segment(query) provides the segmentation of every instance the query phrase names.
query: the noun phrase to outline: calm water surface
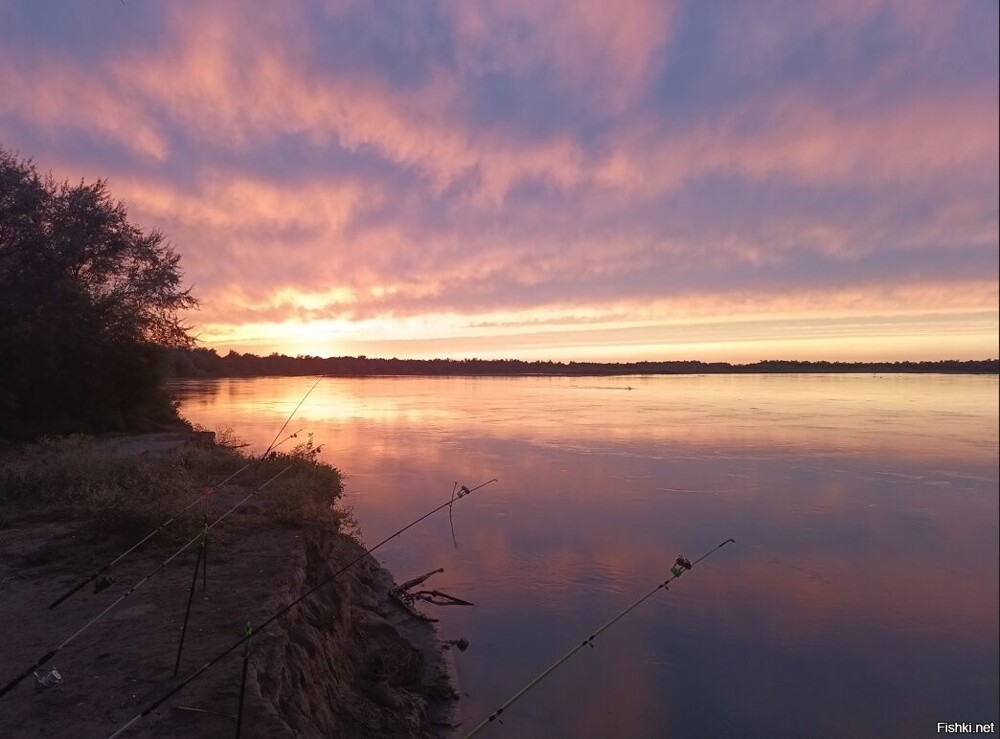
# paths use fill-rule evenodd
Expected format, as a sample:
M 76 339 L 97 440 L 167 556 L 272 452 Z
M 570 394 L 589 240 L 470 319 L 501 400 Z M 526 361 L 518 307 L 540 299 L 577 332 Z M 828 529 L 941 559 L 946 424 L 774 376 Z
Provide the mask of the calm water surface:
M 289 427 L 312 432 L 325 460 L 346 472 L 346 496 L 370 544 L 448 498 L 456 481 L 472 486 L 494 477 L 500 480 L 454 505 L 455 547 L 446 511 L 416 527 L 377 553 L 400 581 L 442 566 L 433 586 L 477 603 L 475 608 L 437 609 L 444 638 L 467 637 L 472 647 L 457 658 L 466 728 L 482 719 L 537 673 L 613 615 L 663 580 L 678 553 L 695 558 L 730 536 L 737 540 L 609 630 L 507 711 L 482 737 L 915 737 L 937 735 L 936 722 L 998 722 L 998 381 L 996 377 L 909 375 L 762 375 L 593 378 L 324 378 Z M 211 430 L 225 424 L 263 450 L 315 378 L 262 378 L 177 382 L 183 415 Z

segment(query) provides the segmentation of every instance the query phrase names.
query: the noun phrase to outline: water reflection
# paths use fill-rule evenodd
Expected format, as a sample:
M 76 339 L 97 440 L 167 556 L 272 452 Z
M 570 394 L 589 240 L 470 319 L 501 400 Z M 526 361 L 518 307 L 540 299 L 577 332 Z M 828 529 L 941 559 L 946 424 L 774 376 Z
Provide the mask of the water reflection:
M 326 378 L 289 426 L 313 432 L 327 460 L 348 472 L 348 496 L 368 540 L 375 541 L 448 497 L 456 480 L 472 485 L 497 476 L 501 481 L 455 505 L 456 550 L 446 516 L 431 519 L 385 550 L 383 558 L 400 579 L 445 566 L 437 586 L 478 603 L 476 608 L 443 612 L 445 636 L 468 636 L 473 647 L 459 658 L 466 721 L 480 719 L 581 637 L 661 580 L 678 552 L 693 557 L 731 535 L 739 541 L 611 630 L 510 710 L 493 736 L 916 736 L 934 732 L 937 721 L 997 721 L 998 386 L 996 377 L 890 376 L 714 376 L 610 379 Z M 184 415 L 210 429 L 225 423 L 262 449 L 312 384 L 311 377 L 183 382 L 176 387 Z
M 794 453 L 812 456 L 827 454 L 875 454 L 914 461 L 915 456 L 989 462 L 996 458 L 997 414 L 982 406 L 996 396 L 996 378 L 932 376 L 762 376 L 628 377 L 632 390 L 623 393 L 612 378 L 605 387 L 565 378 L 325 378 L 296 417 L 298 421 L 335 425 L 369 422 L 386 429 L 420 425 L 452 437 L 487 432 L 490 438 L 525 440 L 580 451 L 621 453 L 624 443 L 635 447 L 630 453 L 654 458 L 665 451 L 712 454 L 729 452 Z M 280 424 L 312 384 L 311 378 L 257 378 L 178 382 L 177 389 L 188 411 L 219 409 L 245 434 L 247 422 L 258 425 Z

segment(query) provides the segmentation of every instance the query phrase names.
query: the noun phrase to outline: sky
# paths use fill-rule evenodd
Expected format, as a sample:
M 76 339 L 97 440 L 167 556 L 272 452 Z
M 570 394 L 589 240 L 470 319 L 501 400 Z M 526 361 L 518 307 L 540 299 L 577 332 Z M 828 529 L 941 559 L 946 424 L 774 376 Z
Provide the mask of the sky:
M 671 2 L 667 0 L 485 0 L 481 2 L 258 2 L 230 0 L 0 0 L 0 146 L 71 182 L 104 178 L 140 228 L 161 230 L 176 250 L 201 309 L 187 317 L 201 346 L 244 352 L 323 356 L 465 357 L 611 361 L 680 360 L 751 362 L 766 359 L 873 361 L 993 358 L 1000 355 L 1000 193 L 998 3 L 994 0 Z

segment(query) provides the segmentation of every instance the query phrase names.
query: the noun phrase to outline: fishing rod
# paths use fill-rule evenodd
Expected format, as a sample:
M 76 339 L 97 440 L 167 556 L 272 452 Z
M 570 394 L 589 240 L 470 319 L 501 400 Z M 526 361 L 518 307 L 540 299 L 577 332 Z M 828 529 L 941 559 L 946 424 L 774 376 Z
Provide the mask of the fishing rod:
M 203 496 L 194 499 L 182 509 L 162 523 L 133 545 L 112 560 L 84 578 L 54 601 L 48 607 L 49 611 L 54 609 L 92 582 L 162 531 L 201 501 Z M 225 479 L 208 489 L 208 494 L 221 488 L 251 466 L 257 466 L 266 458 L 269 453 L 289 439 L 297 436 L 297 432 L 278 442 L 280 435 L 305 401 L 320 382 L 321 377 L 312 386 L 285 421 L 268 447 L 256 462 L 249 462 Z
M 373 546 L 365 550 L 353 560 L 322 580 L 309 590 L 285 606 L 255 627 L 248 625 L 246 633 L 238 640 L 202 665 L 162 696 L 146 707 L 111 735 L 107 739 L 115 739 L 168 700 L 206 671 L 242 646 L 246 646 L 248 638 L 254 633 L 259 632 L 330 583 L 387 543 L 436 513 L 453 504 L 455 500 L 466 496 L 496 481 L 495 478 L 470 489 L 463 485 L 458 494 L 412 521 Z
M 291 414 L 287 417 L 284 423 L 278 431 L 271 443 L 262 455 L 262 458 L 266 457 L 275 447 L 275 443 L 281 435 L 299 409 L 323 378 L 319 377 L 316 381 L 310 388 L 293 410 Z M 285 439 L 292 438 L 295 434 Z
M 473 728 L 463 739 L 470 739 L 491 723 L 499 719 L 503 712 L 581 649 L 589 645 L 592 646 L 595 638 L 661 589 L 667 590 L 670 583 L 718 550 L 730 543 L 735 543 L 735 539 L 729 538 L 693 562 L 679 556 L 671 569 L 671 576 L 619 613 L 557 660 L 519 690 L 489 716 Z
M 174 559 L 195 543 L 201 540 L 206 531 L 210 530 L 234 512 L 263 489 L 290 469 L 294 465 L 289 465 L 247 495 L 180 548 L 162 562 L 154 569 L 131 586 L 120 596 L 92 619 L 53 649 L 41 657 L 37 661 L 0 689 L 0 699 L 23 680 L 96 623 L 141 586 L 159 572 Z

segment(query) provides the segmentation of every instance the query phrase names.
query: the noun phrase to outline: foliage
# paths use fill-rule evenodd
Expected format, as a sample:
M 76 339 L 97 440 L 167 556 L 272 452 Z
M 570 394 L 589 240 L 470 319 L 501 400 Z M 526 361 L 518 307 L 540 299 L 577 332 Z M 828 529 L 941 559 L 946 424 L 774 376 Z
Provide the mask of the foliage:
M 427 360 L 390 358 L 286 356 L 275 353 L 264 357 L 232 351 L 220 356 L 214 349 L 199 347 L 191 349 L 181 348 L 169 351 L 169 359 L 172 375 L 180 377 L 317 376 L 374 376 L 397 375 L 433 376 L 505 376 L 528 375 L 564 376 L 597 376 L 674 374 L 809 373 L 936 373 L 997 374 L 1000 370 L 998 359 L 907 362 L 848 362 L 768 360 L 750 364 L 708 363 L 693 361 L 648 361 L 620 363 L 531 361 L 508 359 L 431 359 Z
M 317 460 L 311 441 L 286 454 L 270 454 L 265 461 L 254 460 L 232 449 L 216 445 L 205 447 L 186 445 L 168 452 L 142 453 L 127 450 L 130 439 L 101 439 L 73 435 L 6 448 L 0 455 L 0 528 L 24 521 L 65 519 L 87 521 L 95 535 L 130 544 L 169 518 L 179 514 L 179 520 L 157 539 L 169 543 L 178 537 L 187 538 L 202 519 L 200 504 L 183 514 L 182 509 L 206 486 L 217 484 L 239 471 L 235 478 L 215 495 L 215 516 L 283 470 L 282 474 L 239 512 L 244 520 L 255 518 L 290 523 L 321 519 L 338 522 L 343 514 L 333 508 L 342 491 L 341 472 Z
M 115 438 L 100 441 L 78 434 L 8 448 L 0 458 L 0 526 L 24 520 L 75 519 L 89 521 L 98 533 L 133 533 L 145 527 L 152 528 L 175 513 L 182 498 L 206 484 L 219 481 L 239 468 L 243 458 L 221 449 L 188 447 L 166 454 L 141 454 L 118 451 Z
M 306 440 L 297 444 L 288 452 L 271 451 L 261 464 L 257 476 L 259 484 L 280 473 L 280 477 L 268 486 L 269 507 L 271 515 L 288 522 L 319 518 L 329 515 L 333 510 L 333 505 L 343 491 L 341 471 L 320 461 L 321 446 L 314 445 L 312 434 L 309 434 Z
M 18 437 L 127 429 L 175 416 L 163 383 L 162 348 L 190 346 L 191 341 L 177 313 L 197 305 L 188 290 L 182 289 L 179 257 L 156 230 L 145 232 L 129 222 L 123 203 L 112 199 L 105 180 L 74 185 L 39 176 L 30 160 L 20 160 L 0 147 L 0 413 L 0 435 Z

